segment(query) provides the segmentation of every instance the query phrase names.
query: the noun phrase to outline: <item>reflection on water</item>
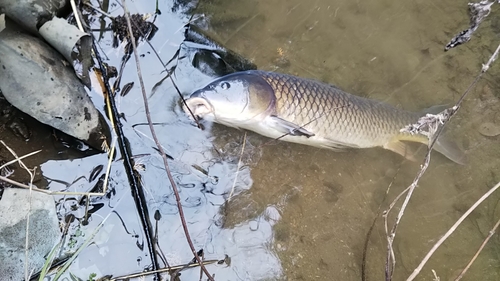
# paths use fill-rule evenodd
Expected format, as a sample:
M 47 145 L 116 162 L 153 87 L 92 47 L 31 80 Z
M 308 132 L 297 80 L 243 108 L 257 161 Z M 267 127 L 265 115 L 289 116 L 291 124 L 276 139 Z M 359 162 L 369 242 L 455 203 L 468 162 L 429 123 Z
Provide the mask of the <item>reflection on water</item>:
M 175 159 L 169 162 L 180 191 L 181 201 L 195 247 L 205 249 L 205 259 L 231 258 L 231 266 L 212 265 L 207 268 L 219 280 L 360 280 L 363 250 L 367 233 L 382 204 L 382 210 L 413 180 L 419 166 L 383 149 L 354 150 L 340 153 L 282 142 L 271 142 L 261 136 L 207 123 L 207 130 L 198 130 L 179 108 L 177 92 L 167 78 L 148 100 L 156 132 L 167 152 Z M 206 15 L 195 23 L 205 28 L 222 43 L 253 61 L 260 69 L 278 71 L 333 83 L 349 92 L 385 101 L 403 108 L 416 111 L 434 105 L 454 102 L 467 87 L 496 46 L 495 31 L 486 21 L 470 43 L 445 53 L 442 49 L 452 36 L 468 25 L 466 1 L 329 1 L 325 0 L 227 1 L 200 1 L 197 13 Z M 486 137 L 476 130 L 484 122 L 499 124 L 497 83 L 498 65 L 494 65 L 470 96 L 451 124 L 450 132 L 465 149 L 469 158 L 467 166 L 460 166 L 435 153 L 431 165 L 416 191 L 401 223 L 395 244 L 397 262 L 394 280 L 403 280 L 415 267 L 431 246 L 466 209 L 490 187 L 499 181 L 500 151 L 497 136 Z M 91 273 L 120 275 L 150 267 L 150 259 L 142 247 L 145 242 L 121 162 L 117 156 L 110 175 L 110 187 L 115 193 L 81 231 L 89 238 L 100 222 L 105 221 L 94 242 L 82 252 L 69 271 L 83 278 Z M 151 217 L 157 209 L 162 216 L 157 225 L 160 248 L 170 265 L 186 263 L 192 259 L 179 219 L 175 199 L 147 127 L 144 123 L 146 119 L 139 87 L 135 86 L 126 97 L 117 97 L 118 109 L 125 114 L 124 131 L 139 162 L 146 168 L 141 173 Z M 498 218 L 498 195 L 494 195 L 470 217 L 435 255 L 424 269 L 419 280 L 433 280 L 432 269 L 444 280 L 452 278 L 463 268 Z M 190 18 L 171 12 L 171 1 L 159 1 L 162 12 L 155 22 L 159 30 L 151 42 L 165 62 L 175 55 L 183 39 L 183 26 Z M 106 163 L 106 157 L 101 155 L 78 160 L 51 161 L 41 166 L 45 177 L 71 182 L 97 165 Z M 378 219 L 367 248 L 367 280 L 383 279 L 386 240 L 382 221 Z M 499 239 L 492 239 L 467 275 L 468 280 L 498 280 Z M 181 47 L 175 78 L 178 87 L 186 95 L 210 80 L 191 65 L 192 54 Z M 145 43 L 139 46 L 144 80 L 148 91 L 164 77 L 163 67 Z M 123 50 L 112 49 L 112 35 L 108 34 L 99 42 L 111 65 L 119 65 Z M 131 13 L 154 11 L 153 1 L 128 2 Z M 134 82 L 139 85 L 133 61 L 126 66 L 122 83 Z M 199 270 L 182 271 L 182 280 L 199 280 Z M 71 191 L 91 188 L 90 183 L 79 181 L 70 186 Z M 103 99 L 94 92 L 94 102 L 100 104 Z M 61 188 L 55 181 L 49 187 L 56 190 Z

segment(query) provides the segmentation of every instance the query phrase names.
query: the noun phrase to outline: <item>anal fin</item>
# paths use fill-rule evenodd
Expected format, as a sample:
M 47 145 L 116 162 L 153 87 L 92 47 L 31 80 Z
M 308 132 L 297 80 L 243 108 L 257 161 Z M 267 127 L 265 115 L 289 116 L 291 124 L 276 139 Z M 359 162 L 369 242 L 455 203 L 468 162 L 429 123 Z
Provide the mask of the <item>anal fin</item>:
M 321 147 L 337 151 L 345 151 L 351 148 L 359 148 L 359 146 L 351 144 L 350 144 L 336 140 L 325 138 Z
M 418 161 L 417 156 L 417 152 L 408 145 L 408 144 L 398 140 L 394 140 L 384 144 L 383 148 L 390 150 L 399 154 L 411 161 Z

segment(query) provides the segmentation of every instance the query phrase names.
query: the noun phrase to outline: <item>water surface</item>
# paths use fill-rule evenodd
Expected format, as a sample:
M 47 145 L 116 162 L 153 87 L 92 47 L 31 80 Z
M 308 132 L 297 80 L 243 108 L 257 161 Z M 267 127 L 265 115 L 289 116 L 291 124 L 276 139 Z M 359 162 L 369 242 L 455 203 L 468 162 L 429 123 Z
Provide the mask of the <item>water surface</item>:
M 260 69 L 283 72 L 332 83 L 351 93 L 384 101 L 405 109 L 417 111 L 439 104 L 453 104 L 471 83 L 498 44 L 494 39 L 497 23 L 493 16 L 483 23 L 471 42 L 447 52 L 442 51 L 452 36 L 468 26 L 467 1 L 370 1 L 299 1 L 246 1 L 242 4 L 231 1 L 217 1 L 200 6 L 198 12 L 205 15 L 206 28 L 230 48 L 253 60 Z M 237 226 L 272 206 L 278 209 L 281 218 L 275 226 L 273 249 L 278 253 L 286 277 L 290 280 L 360 280 L 362 255 L 367 233 L 380 205 L 385 209 L 395 196 L 410 184 L 419 168 L 419 163 L 408 162 L 391 152 L 380 149 L 359 150 L 339 153 L 287 143 L 279 142 L 261 147 L 262 158 L 251 171 L 253 186 L 245 195 L 235 199 L 233 211 L 229 211 L 226 220 Z M 470 94 L 460 111 L 450 124 L 450 134 L 466 152 L 468 160 L 467 166 L 460 166 L 435 153 L 430 167 L 417 189 L 401 223 L 395 244 L 395 251 L 398 259 L 394 280 L 401 280 L 411 273 L 423 256 L 469 206 L 500 179 L 496 172 L 500 166 L 498 139 L 482 136 L 477 129 L 482 122 L 499 122 L 496 65 Z M 498 195 L 494 195 L 469 218 L 433 257 L 423 271 L 419 280 L 433 280 L 432 268 L 443 281 L 454 278 L 470 259 L 497 219 Z M 382 280 L 387 242 L 382 221 L 378 220 L 368 247 L 367 280 Z M 489 244 L 466 276 L 466 280 L 498 280 L 498 240 Z M 238 134 L 230 129 L 216 127 L 213 133 L 217 139 L 224 134 Z M 265 139 L 250 133 L 247 139 L 249 143 L 264 143 Z M 392 182 L 387 199 L 383 202 L 384 194 Z
M 146 43 L 140 43 L 141 65 L 153 121 L 159 123 L 155 128 L 163 146 L 176 159 L 169 162 L 180 191 L 188 226 L 196 248 L 203 248 L 207 259 L 231 258 L 231 266 L 212 265 L 207 268 L 219 280 L 360 280 L 364 246 L 371 224 L 397 195 L 410 184 L 419 168 L 419 163 L 409 162 L 392 152 L 379 149 L 354 150 L 341 153 L 282 142 L 270 142 L 264 137 L 209 123 L 206 130 L 197 129 L 180 109 L 176 90 L 168 79 L 153 93 L 151 88 L 165 76 L 162 65 Z M 493 16 L 483 23 L 471 42 L 445 53 L 444 46 L 458 31 L 467 28 L 467 1 L 328 1 L 324 0 L 226 1 L 201 2 L 195 13 L 199 19 L 194 22 L 223 44 L 253 61 L 259 69 L 277 71 L 320 80 L 334 84 L 348 92 L 384 101 L 408 110 L 418 111 L 438 104 L 452 104 L 470 84 L 497 45 L 498 21 Z M 485 137 L 476 130 L 484 122 L 500 123 L 498 96 L 498 65 L 494 65 L 471 93 L 458 114 L 450 124 L 450 134 L 465 151 L 469 159 L 467 165 L 460 166 L 435 153 L 430 167 L 416 191 L 400 225 L 395 244 L 397 262 L 394 280 L 404 280 L 440 236 L 463 214 L 466 209 L 499 180 L 500 154 L 497 137 Z M 121 162 L 118 156 L 111 170 L 110 188 L 116 192 L 91 219 L 87 226 L 75 226 L 83 237 L 90 237 L 101 221 L 106 223 L 98 231 L 93 243 L 83 251 L 69 270 L 84 279 L 91 273 L 120 275 L 142 270 L 150 265 L 148 253 L 140 247 L 144 238 Z M 132 59 L 124 71 L 123 83 L 134 81 L 136 85 L 126 97 L 117 97 L 119 108 L 126 118 L 123 128 L 138 162 L 146 166 L 141 173 L 151 216 L 158 210 L 162 217 L 157 226 L 160 248 L 171 266 L 189 262 L 192 258 L 182 230 L 173 193 L 147 127 L 143 104 L 135 67 Z M 419 280 L 433 280 L 432 269 L 445 281 L 455 277 L 474 253 L 498 218 L 498 195 L 493 195 L 466 221 L 434 256 L 423 270 Z M 177 64 L 175 82 L 185 96 L 211 79 L 191 65 L 192 54 L 183 44 L 183 26 L 190 18 L 166 0 L 158 2 L 162 13 L 154 21 L 160 30 L 151 42 L 164 62 L 169 61 L 180 47 L 180 57 L 169 65 Z M 95 155 L 84 159 L 50 161 L 42 165 L 43 176 L 71 182 L 97 165 L 107 163 L 106 155 Z M 368 243 L 366 280 L 383 280 L 386 245 L 383 223 L 379 218 Z M 493 238 L 466 275 L 466 280 L 498 280 L 499 239 Z M 124 49 L 112 49 L 112 34 L 108 33 L 99 42 L 109 64 L 119 66 Z M 132 13 L 154 13 L 154 3 L 144 2 L 127 2 Z M 70 186 L 70 191 L 87 190 L 95 184 L 82 180 Z M 199 269 L 182 271 L 182 280 L 199 280 Z M 72 212 L 70 200 L 61 196 L 60 211 Z M 109 12 L 116 16 L 123 13 L 118 2 L 113 2 Z M 103 107 L 102 97 L 95 89 L 92 93 L 96 106 Z M 49 186 L 53 190 L 66 188 L 53 181 Z M 209 175 L 199 172 L 193 165 L 201 166 Z M 83 219 L 82 209 L 74 214 Z

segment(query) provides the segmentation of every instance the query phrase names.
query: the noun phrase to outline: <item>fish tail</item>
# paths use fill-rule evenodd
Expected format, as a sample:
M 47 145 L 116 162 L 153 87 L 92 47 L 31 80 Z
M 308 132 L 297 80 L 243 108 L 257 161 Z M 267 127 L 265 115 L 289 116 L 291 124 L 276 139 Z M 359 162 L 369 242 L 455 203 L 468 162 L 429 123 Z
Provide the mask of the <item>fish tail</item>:
M 447 139 L 445 135 L 442 135 L 437 139 L 433 148 L 437 151 L 456 163 L 463 165 L 465 165 L 467 159 L 465 153 L 460 149 L 456 143 L 450 139 Z
M 447 129 L 448 128 L 444 128 L 443 132 L 438 138 L 435 143 L 433 149 L 437 151 L 458 164 L 465 165 L 466 161 L 466 156 L 464 152 L 460 149 L 455 141 L 446 135 Z M 450 107 L 450 104 L 439 105 L 433 106 L 424 110 L 421 114 L 422 115 L 429 113 L 434 114 L 438 114 Z

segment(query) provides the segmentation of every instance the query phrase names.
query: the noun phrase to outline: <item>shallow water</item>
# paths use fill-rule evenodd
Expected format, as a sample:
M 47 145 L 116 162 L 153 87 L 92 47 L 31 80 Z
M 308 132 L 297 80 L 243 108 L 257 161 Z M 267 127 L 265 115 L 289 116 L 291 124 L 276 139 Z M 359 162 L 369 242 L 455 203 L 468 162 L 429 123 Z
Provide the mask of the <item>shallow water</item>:
M 415 112 L 435 105 L 454 103 L 473 80 L 498 44 L 493 38 L 497 31 L 497 20 L 491 18 L 483 23 L 471 42 L 445 53 L 444 46 L 456 33 L 466 28 L 468 23 L 466 1 L 442 1 L 438 3 L 425 1 L 312 1 L 307 3 L 298 1 L 246 1 L 245 6 L 229 1 L 217 1 L 213 4 L 200 5 L 198 12 L 205 15 L 206 29 L 232 49 L 253 60 L 260 69 L 277 71 L 316 79 L 334 84 L 351 93 L 385 101 Z M 235 199 L 233 212 L 230 207 L 226 219 L 236 225 L 250 219 L 270 206 L 278 209 L 281 218 L 275 226 L 273 249 L 278 253 L 287 280 L 360 280 L 362 255 L 367 233 L 381 203 L 383 209 L 413 180 L 419 167 L 418 163 L 408 162 L 391 152 L 375 149 L 338 153 L 282 142 L 262 147 L 262 158 L 251 171 L 253 185 L 246 195 Z M 499 156 L 498 137 L 483 137 L 476 128 L 484 122 L 498 122 L 498 67 L 494 66 L 472 92 L 458 114 L 450 124 L 450 133 L 468 154 L 468 165 L 459 166 L 434 153 L 432 163 L 414 195 L 399 228 L 395 245 L 397 264 L 394 278 L 399 281 L 409 275 L 434 243 L 468 207 L 498 181 Z M 434 256 L 423 270 L 419 280 L 433 280 L 432 268 L 443 281 L 456 277 L 474 253 L 496 221 L 498 196 L 494 195 L 466 221 Z M 366 280 L 379 280 L 383 278 L 386 242 L 383 222 L 379 218 L 369 241 Z M 464 279 L 469 280 L 498 280 L 498 238 L 489 244 Z M 247 140 L 262 143 L 263 138 L 250 134 Z M 214 135 L 218 135 L 235 131 L 219 127 Z M 251 206 L 247 216 L 241 214 L 241 206 Z M 392 182 L 387 198 L 383 201 L 385 192 Z
M 372 222 L 379 214 L 415 177 L 420 164 L 407 161 L 392 152 L 379 149 L 354 150 L 341 153 L 282 142 L 271 142 L 263 137 L 208 123 L 206 131 L 196 128 L 179 108 L 177 92 L 168 79 L 153 94 L 150 89 L 165 76 L 162 66 L 147 44 L 140 43 L 142 73 L 148 93 L 153 122 L 162 122 L 154 127 L 168 154 L 175 158 L 169 163 L 181 193 L 186 219 L 196 248 L 205 250 L 205 259 L 231 258 L 231 266 L 211 265 L 207 269 L 219 280 L 360 280 L 364 244 Z M 498 20 L 494 19 L 495 12 L 483 23 L 471 42 L 445 53 L 444 45 L 468 24 L 467 1 L 343 1 L 219 1 L 201 3 L 195 14 L 205 16 L 195 22 L 228 47 L 250 59 L 261 69 L 277 71 L 316 79 L 334 84 L 348 92 L 384 101 L 415 112 L 438 104 L 453 103 L 470 84 L 499 42 L 495 41 Z M 403 218 L 394 244 L 397 261 L 394 280 L 402 280 L 410 274 L 438 238 L 462 215 L 465 210 L 500 179 L 498 172 L 500 165 L 499 137 L 485 137 L 476 129 L 484 122 L 500 123 L 498 96 L 498 65 L 493 65 L 468 98 L 450 125 L 450 133 L 465 150 L 469 159 L 467 166 L 459 166 L 434 152 L 430 168 L 421 181 Z M 84 249 L 69 271 L 84 279 L 91 273 L 120 275 L 143 270 L 150 264 L 149 254 L 139 246 L 145 241 L 119 155 L 112 165 L 109 188 L 116 192 L 109 200 L 95 199 L 102 207 L 85 226 L 73 224 L 71 228 L 81 230 L 79 244 L 96 232 L 93 243 Z M 159 244 L 170 265 L 186 263 L 193 259 L 184 237 L 171 187 L 168 182 L 161 159 L 155 151 L 146 122 L 140 89 L 133 58 L 125 69 L 122 85 L 133 80 L 136 85 L 126 97 L 117 97 L 120 111 L 125 114 L 124 131 L 131 145 L 133 153 L 146 169 L 141 172 L 151 217 L 157 209 L 163 217 L 158 222 Z M 494 194 L 472 214 L 434 256 L 423 270 L 418 280 L 433 280 L 432 268 L 443 281 L 453 279 L 472 256 L 496 221 L 500 211 L 496 208 L 499 196 Z M 183 40 L 183 26 L 190 18 L 178 11 L 172 12 L 172 1 L 160 1 L 161 15 L 154 21 L 160 30 L 151 42 L 165 63 L 173 56 Z M 88 175 L 95 165 L 106 164 L 108 158 L 102 154 L 75 160 L 52 160 L 40 165 L 43 176 L 71 183 L 81 175 Z M 499 239 L 495 235 L 463 280 L 499 280 Z M 369 241 L 366 280 L 383 280 L 386 242 L 382 220 L 378 219 Z M 211 79 L 191 66 L 191 53 L 182 47 L 174 81 L 185 96 Z M 111 49 L 112 35 L 107 32 L 100 43 L 110 65 L 118 66 L 124 49 Z M 72 208 L 73 200 L 69 196 L 57 198 L 60 213 L 72 213 L 78 218 L 84 219 L 83 210 Z M 127 2 L 132 13 L 153 13 L 155 3 Z M 70 184 L 69 191 L 87 191 L 96 183 L 83 179 Z M 182 271 L 181 280 L 199 280 L 199 269 Z M 91 96 L 98 107 L 103 108 L 102 96 L 94 90 Z M 114 15 L 122 14 L 118 4 L 114 3 L 109 11 Z M 48 186 L 54 191 L 67 187 L 52 181 Z M 201 166 L 209 175 L 199 172 L 193 165 Z M 76 250 L 73 244 L 64 251 Z M 96 228 L 104 220 L 104 227 Z

